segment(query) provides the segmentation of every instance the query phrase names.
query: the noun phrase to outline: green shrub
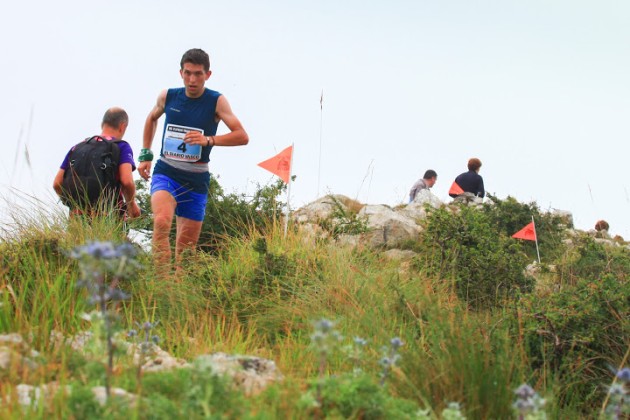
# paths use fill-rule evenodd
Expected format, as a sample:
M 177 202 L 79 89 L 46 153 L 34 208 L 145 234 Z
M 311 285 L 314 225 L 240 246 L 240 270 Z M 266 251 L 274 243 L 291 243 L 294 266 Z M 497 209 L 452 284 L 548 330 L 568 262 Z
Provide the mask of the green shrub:
M 213 374 L 209 368 L 204 367 L 202 363 L 196 363 L 192 369 L 180 369 L 169 372 L 154 373 L 145 375 L 143 379 L 143 394 L 147 399 L 142 408 L 143 414 L 147 418 L 189 418 L 234 419 L 241 418 L 248 410 L 248 404 L 242 393 L 234 389 L 232 384 L 226 378 Z
M 518 202 L 515 198 L 508 196 L 505 200 L 501 200 L 489 194 L 482 208 L 483 213 L 488 216 L 490 224 L 500 233 L 509 237 L 520 230 L 534 219 L 541 258 L 548 262 L 560 256 L 563 250 L 562 241 L 563 234 L 566 228 L 572 228 L 562 217 L 548 212 L 541 212 L 536 203 L 532 202 L 527 204 Z M 523 241 L 522 246 L 531 260 L 537 258 L 535 242 Z
M 76 383 L 72 385 L 72 389 L 66 403 L 69 410 L 73 417 L 79 419 L 90 419 L 103 418 L 104 412 L 105 411 L 96 400 L 90 386 L 84 386 Z
M 253 230 L 263 234 L 272 224 L 281 220 L 284 203 L 276 199 L 286 188 L 286 184 L 279 179 L 275 184 L 263 186 L 258 185 L 254 194 L 250 199 L 244 194 L 231 193 L 227 195 L 213 176 L 211 180 L 207 206 L 199 243 L 202 250 L 212 252 L 217 250 L 226 237 L 247 237 Z
M 558 267 L 559 276 L 563 282 L 574 284 L 577 280 L 582 279 L 597 280 L 602 276 L 608 274 L 612 275 L 621 282 L 627 283 L 630 278 L 630 250 L 624 247 L 605 246 L 604 244 L 596 242 L 594 238 L 584 235 L 572 239 L 573 243 L 573 248 L 567 252 L 564 260 Z
M 314 417 L 332 418 L 383 419 L 410 419 L 415 418 L 419 408 L 415 402 L 392 396 L 384 387 L 380 386 L 367 374 L 356 375 L 352 374 L 343 374 L 343 375 L 328 377 L 322 380 L 318 380 L 313 383 L 313 388 L 319 389 L 319 402 L 313 390 L 303 397 L 301 403 L 309 408 Z
M 602 393 L 601 384 L 610 382 L 611 368 L 619 366 L 627 349 L 627 337 L 630 337 L 630 283 L 611 274 L 605 274 L 598 278 L 585 278 L 577 279 L 575 285 L 567 285 L 557 292 L 544 296 L 531 297 L 523 302 L 528 314 L 526 328 L 526 346 L 532 367 L 537 368 L 548 367 L 559 380 L 559 389 L 555 393 L 560 405 L 572 405 L 579 404 L 590 412 L 601 403 Z
M 417 267 L 428 270 L 428 274 L 445 279 L 452 279 L 458 296 L 474 308 L 491 307 L 503 303 L 506 298 L 513 297 L 519 292 L 526 292 L 532 290 L 533 280 L 525 276 L 523 272 L 528 260 L 521 243 L 503 234 L 486 213 L 464 205 L 455 212 L 450 212 L 445 208 L 433 210 L 428 216 L 424 233 L 421 240 L 427 266 Z
M 341 235 L 346 234 L 354 235 L 364 233 L 368 231 L 367 220 L 358 216 L 358 211 L 361 209 L 357 202 L 352 201 L 350 206 L 346 206 L 342 203 L 333 195 L 328 195 L 327 198 L 330 199 L 333 206 L 333 212 L 325 219 L 320 221 L 320 226 L 326 231 L 330 233 L 332 237 L 336 239 Z

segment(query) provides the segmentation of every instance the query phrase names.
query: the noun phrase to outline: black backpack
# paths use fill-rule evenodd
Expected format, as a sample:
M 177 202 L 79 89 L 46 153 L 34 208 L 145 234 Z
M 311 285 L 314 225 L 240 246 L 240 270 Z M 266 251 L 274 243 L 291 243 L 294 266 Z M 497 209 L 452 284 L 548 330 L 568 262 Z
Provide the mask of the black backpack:
M 104 205 L 106 201 L 115 205 L 120 199 L 120 184 L 116 179 L 120 157 L 120 150 L 117 144 L 120 140 L 107 140 L 100 136 L 93 136 L 76 145 L 69 153 L 68 158 L 69 165 L 65 171 L 62 183 L 62 202 L 70 208 L 94 208 L 100 201 Z

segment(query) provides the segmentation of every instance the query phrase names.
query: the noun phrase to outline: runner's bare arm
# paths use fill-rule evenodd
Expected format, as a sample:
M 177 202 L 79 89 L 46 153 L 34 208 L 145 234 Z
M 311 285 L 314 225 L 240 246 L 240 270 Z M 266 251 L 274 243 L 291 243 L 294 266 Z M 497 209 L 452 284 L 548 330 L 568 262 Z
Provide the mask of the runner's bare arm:
M 232 146 L 247 145 L 249 141 L 249 138 L 240 121 L 234 114 L 225 96 L 221 95 L 218 99 L 216 110 L 216 117 L 220 120 L 222 120 L 231 132 L 223 135 L 214 136 L 214 144 L 220 146 Z
M 158 97 L 155 105 L 150 112 L 146 119 L 143 134 L 143 148 L 150 149 L 154 138 L 157 126 L 157 122 L 164 112 L 167 90 L 163 90 Z
M 157 126 L 157 122 L 164 112 L 167 90 L 163 90 L 158 97 L 155 105 L 150 112 L 146 119 L 143 134 L 143 148 L 147 149 L 151 149 Z M 146 180 L 149 179 L 152 162 L 150 161 L 145 161 L 138 164 L 138 172 L 141 177 Z

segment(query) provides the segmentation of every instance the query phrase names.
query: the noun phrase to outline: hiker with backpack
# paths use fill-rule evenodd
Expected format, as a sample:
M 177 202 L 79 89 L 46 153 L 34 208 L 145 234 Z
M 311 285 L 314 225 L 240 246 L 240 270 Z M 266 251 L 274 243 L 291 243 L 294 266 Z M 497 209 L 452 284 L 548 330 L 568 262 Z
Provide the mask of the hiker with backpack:
M 216 146 L 232 146 L 247 145 L 249 138 L 241 123 L 232 110 L 226 98 L 219 92 L 206 88 L 205 84 L 211 75 L 209 55 L 204 51 L 196 48 L 187 51 L 180 60 L 180 73 L 184 87 L 163 90 L 159 95 L 145 122 L 142 150 L 138 158 L 140 162 L 138 168 L 140 176 L 146 180 L 150 177 L 153 154 L 151 150 L 159 119 L 165 114 L 164 128 L 160 144 L 160 158 L 155 165 L 151 186 L 151 206 L 154 218 L 153 241 L 153 253 L 158 267 L 169 274 L 171 266 L 170 232 L 174 217 L 176 222 L 175 254 L 178 269 L 181 265 L 181 256 L 184 250 L 195 248 L 200 235 L 206 207 L 210 182 L 209 163 L 211 149 Z M 230 132 L 222 135 L 216 135 L 218 125 L 222 120 Z
M 135 199 L 136 191 L 132 173 L 136 168 L 131 147 L 126 141 L 122 140 L 128 125 L 128 115 L 123 109 L 115 107 L 105 111 L 101 125 L 102 131 L 100 135 L 90 137 L 74 146 L 67 154 L 53 182 L 53 187 L 63 203 L 70 208 L 70 215 L 107 215 L 113 212 L 121 216 L 126 215 L 131 218 L 140 217 L 140 209 Z

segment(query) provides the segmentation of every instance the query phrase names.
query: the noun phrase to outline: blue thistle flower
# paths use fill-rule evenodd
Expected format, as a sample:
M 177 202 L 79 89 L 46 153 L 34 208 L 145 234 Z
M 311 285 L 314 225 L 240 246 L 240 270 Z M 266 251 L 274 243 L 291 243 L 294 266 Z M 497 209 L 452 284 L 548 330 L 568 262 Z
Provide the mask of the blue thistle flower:
M 624 368 L 619 370 L 616 375 L 617 379 L 625 383 L 630 383 L 630 368 L 626 367 Z
M 334 325 L 334 323 L 328 319 L 322 318 L 322 319 L 316 322 L 315 325 L 315 329 L 324 333 L 326 333 L 333 329 Z
M 398 337 L 393 337 L 390 342 L 392 349 L 396 350 L 403 346 L 404 344 L 404 342 Z
M 363 347 L 367 344 L 367 340 L 364 339 L 360 337 L 354 337 L 354 344 L 358 346 Z
M 121 257 L 124 256 L 130 258 L 134 258 L 138 253 L 137 249 L 130 243 L 127 242 L 122 244 L 117 247 L 117 252 Z
M 520 416 L 524 416 L 530 413 L 538 413 L 546 403 L 546 400 L 541 398 L 535 390 L 528 384 L 524 383 L 517 388 L 514 392 L 517 397 L 516 401 L 513 404 L 513 408 L 518 412 Z
M 536 393 L 534 389 L 529 385 L 525 383 L 521 385 L 514 391 L 514 392 L 517 397 L 523 399 L 525 399 L 533 397 Z

